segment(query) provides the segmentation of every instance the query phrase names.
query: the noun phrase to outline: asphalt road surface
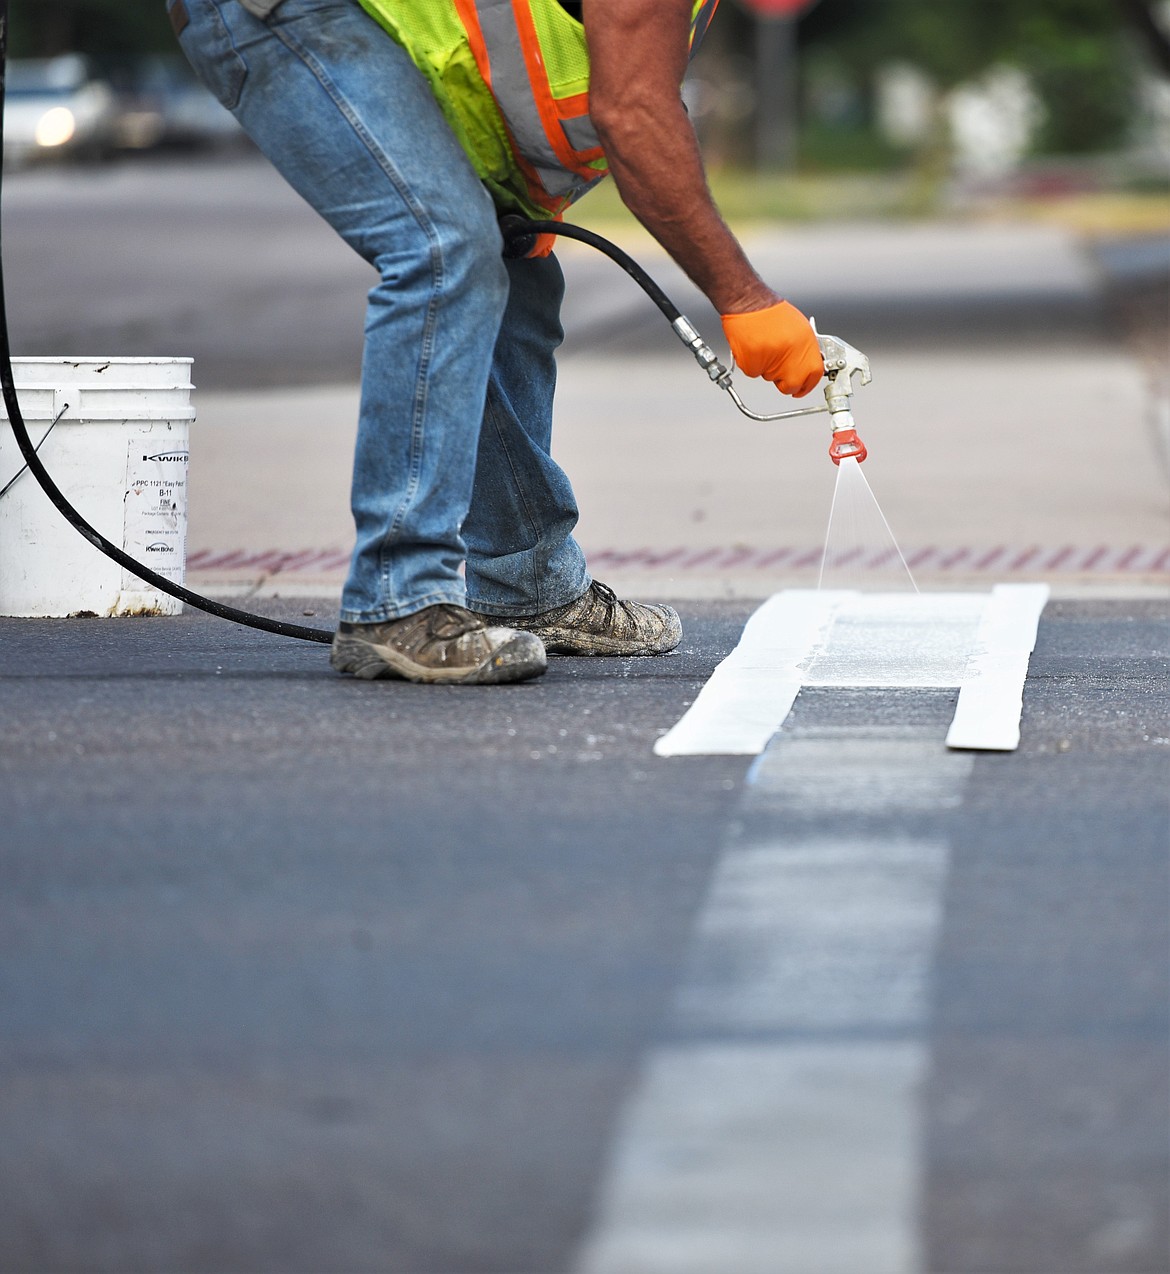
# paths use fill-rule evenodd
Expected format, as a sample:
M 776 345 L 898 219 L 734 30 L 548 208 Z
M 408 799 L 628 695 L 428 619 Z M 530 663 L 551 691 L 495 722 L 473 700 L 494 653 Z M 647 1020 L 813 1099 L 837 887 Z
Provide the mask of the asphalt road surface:
M 689 604 L 683 650 L 658 660 L 555 660 L 543 681 L 510 688 L 426 688 L 337 678 L 322 650 L 196 616 L 138 621 L 3 620 L 3 888 L 0 892 L 1 1267 L 8 1270 L 328 1270 L 558 1272 L 924 1270 L 936 1274 L 1153 1274 L 1166 1268 L 1169 1115 L 1166 604 L 1050 603 L 1027 685 L 1020 752 L 971 758 L 942 748 L 953 691 L 808 691 L 761 762 L 723 756 L 660 760 L 650 753 L 736 639 L 748 607 Z M 764 937 L 796 932 L 762 1007 L 751 1008 L 750 963 L 728 958 L 726 916 L 789 917 Z M 777 1074 L 790 1078 L 733 1119 L 719 1105 Z M 748 870 L 762 854 L 782 863 L 769 893 Z M 775 1218 L 794 1214 L 786 1183 L 811 1206 L 777 1237 Z M 795 1090 L 795 1109 L 768 1108 Z

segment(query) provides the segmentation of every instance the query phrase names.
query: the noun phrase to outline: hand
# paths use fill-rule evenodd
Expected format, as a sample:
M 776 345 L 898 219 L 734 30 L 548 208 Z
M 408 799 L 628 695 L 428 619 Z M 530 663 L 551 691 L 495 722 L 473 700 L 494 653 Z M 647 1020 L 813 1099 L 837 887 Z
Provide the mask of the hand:
M 775 384 L 780 392 L 798 398 L 808 395 L 824 376 L 824 364 L 815 333 L 808 319 L 786 300 L 765 309 L 722 315 L 723 328 L 737 366 L 748 376 L 760 376 Z

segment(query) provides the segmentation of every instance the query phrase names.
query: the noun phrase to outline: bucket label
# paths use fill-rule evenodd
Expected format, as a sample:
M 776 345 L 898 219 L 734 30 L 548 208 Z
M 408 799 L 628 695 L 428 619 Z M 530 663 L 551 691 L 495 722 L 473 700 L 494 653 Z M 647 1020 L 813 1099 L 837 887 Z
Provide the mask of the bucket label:
M 187 514 L 186 486 L 188 450 L 185 445 L 168 444 L 161 439 L 146 434 L 129 441 L 125 502 L 124 543 L 126 552 L 158 574 L 175 583 L 183 583 Z M 141 589 L 142 585 L 130 571 L 123 571 L 123 590 Z

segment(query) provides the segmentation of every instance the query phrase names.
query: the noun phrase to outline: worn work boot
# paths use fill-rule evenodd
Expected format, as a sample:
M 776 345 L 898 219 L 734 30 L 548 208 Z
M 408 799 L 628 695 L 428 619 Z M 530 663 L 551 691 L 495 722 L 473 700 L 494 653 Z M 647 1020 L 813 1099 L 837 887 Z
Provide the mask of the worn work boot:
M 493 684 L 519 681 L 544 674 L 547 664 L 544 648 L 536 636 L 507 627 L 488 626 L 468 610 L 452 604 L 436 604 L 403 618 L 372 624 L 341 623 L 332 643 L 331 664 L 338 671 L 364 679 L 401 678 L 414 682 L 460 684 Z
M 666 653 L 678 645 L 682 632 L 679 616 L 671 607 L 619 600 L 610 588 L 594 580 L 586 593 L 567 605 L 530 616 L 506 618 L 510 626 L 538 636 L 549 653 L 616 656 L 650 655 Z

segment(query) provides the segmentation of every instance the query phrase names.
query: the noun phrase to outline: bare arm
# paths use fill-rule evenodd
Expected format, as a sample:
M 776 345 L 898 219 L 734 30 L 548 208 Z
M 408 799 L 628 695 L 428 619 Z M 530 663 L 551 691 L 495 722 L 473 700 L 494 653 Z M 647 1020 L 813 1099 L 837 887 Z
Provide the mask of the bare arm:
M 760 279 L 717 209 L 710 194 L 695 134 L 681 101 L 680 89 L 688 59 L 691 0 L 584 0 L 583 15 L 591 63 L 590 112 L 623 201 L 723 315 L 773 306 L 780 298 Z
M 680 90 L 688 59 L 692 0 L 584 0 L 583 15 L 591 62 L 590 113 L 623 201 L 705 294 L 723 318 L 724 331 L 738 366 L 749 375 L 765 377 L 784 393 L 804 397 L 822 379 L 824 367 L 815 334 L 804 314 L 784 301 L 761 280 L 717 210 L 708 187 L 695 135 L 682 104 Z

